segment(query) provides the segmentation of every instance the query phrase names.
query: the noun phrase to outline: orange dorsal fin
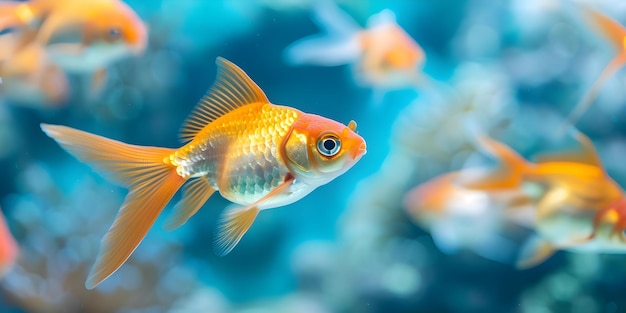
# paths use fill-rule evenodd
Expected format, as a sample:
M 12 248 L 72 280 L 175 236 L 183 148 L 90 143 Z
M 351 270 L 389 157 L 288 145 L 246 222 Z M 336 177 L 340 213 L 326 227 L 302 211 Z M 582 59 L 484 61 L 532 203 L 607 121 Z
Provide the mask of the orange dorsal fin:
M 498 160 L 499 164 L 497 168 L 487 171 L 465 170 L 461 171 L 459 181 L 465 188 L 487 190 L 513 188 L 519 186 L 523 174 L 527 167 L 527 163 L 525 159 L 510 147 L 483 134 L 477 134 L 474 139 L 478 149 L 484 153 Z
M 570 162 L 581 163 L 602 168 L 603 168 L 602 162 L 591 140 L 584 134 L 576 129 L 572 129 L 573 134 L 572 135 L 579 145 L 578 149 L 572 150 L 566 150 L 561 152 L 545 153 L 535 156 L 534 158 L 537 163 L 562 162 Z
M 200 130 L 201 130 L 208 124 L 229 112 L 248 104 L 255 103 L 268 103 L 269 101 L 259 86 L 240 68 L 231 62 L 219 56 L 216 60 L 218 67 L 218 71 L 216 81 L 206 94 L 199 102 L 184 123 L 179 133 L 180 140 L 184 143 L 192 140 Z

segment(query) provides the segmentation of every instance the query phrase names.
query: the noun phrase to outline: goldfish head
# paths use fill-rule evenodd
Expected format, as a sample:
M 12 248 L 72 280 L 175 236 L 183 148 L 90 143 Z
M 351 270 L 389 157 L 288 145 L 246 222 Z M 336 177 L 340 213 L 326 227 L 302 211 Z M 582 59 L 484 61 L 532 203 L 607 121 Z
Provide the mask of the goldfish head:
M 147 28 L 134 11 L 127 5 L 121 1 L 103 0 L 94 0 L 89 2 L 74 2 L 61 10 L 56 11 L 43 23 L 38 39 L 45 47 L 51 58 L 58 64 L 66 70 L 77 72 L 89 72 L 108 66 L 113 62 L 129 55 L 138 55 L 144 52 L 147 44 Z
M 127 47 L 131 53 L 138 55 L 144 52 L 147 44 L 147 27 L 132 9 L 127 5 L 121 1 L 117 2 L 113 5 L 108 6 L 108 10 L 99 12 L 101 20 L 94 24 L 93 32 L 95 37 L 111 44 L 120 43 Z
M 355 164 L 366 152 L 366 144 L 363 138 L 355 132 L 356 124 L 353 120 L 348 126 L 320 116 L 309 114 L 303 114 L 295 122 L 283 145 L 283 154 L 287 164 L 298 180 L 310 185 L 319 186 L 324 184 L 344 173 Z

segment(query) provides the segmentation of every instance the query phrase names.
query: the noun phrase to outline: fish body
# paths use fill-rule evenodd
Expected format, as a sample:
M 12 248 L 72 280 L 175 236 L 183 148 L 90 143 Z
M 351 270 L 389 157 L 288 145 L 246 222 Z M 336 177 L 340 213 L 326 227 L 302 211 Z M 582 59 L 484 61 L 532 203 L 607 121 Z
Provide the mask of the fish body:
M 512 222 L 527 225 L 534 220 L 534 210 L 531 198 L 520 189 L 512 188 L 489 192 L 465 188 L 458 180 L 461 175 L 467 175 L 467 170 L 460 172 L 453 172 L 441 175 L 419 185 L 408 192 L 404 200 L 404 207 L 415 222 L 430 233 L 439 250 L 448 254 L 453 254 L 465 249 L 470 250 L 479 255 L 488 259 L 502 263 L 512 263 L 515 256 L 517 245 L 509 228 Z M 488 169 L 471 169 L 472 172 L 481 172 Z M 503 213 L 505 209 L 510 211 L 508 215 Z
M 285 175 L 290 171 L 279 150 L 270 148 L 280 146 L 295 121 L 303 113 L 295 109 L 260 102 L 247 105 L 230 113 L 227 120 L 209 124 L 189 143 L 170 156 L 171 163 L 176 166 L 178 174 L 184 177 L 195 177 L 206 176 L 212 188 L 219 191 L 222 196 L 231 201 L 242 204 L 251 204 L 269 191 L 283 183 Z M 260 173 L 261 175 L 249 175 L 252 173 Z
M 562 246 L 571 251 L 593 251 L 609 253 L 626 253 L 626 238 L 614 231 L 615 227 L 619 227 L 620 219 L 626 218 L 626 211 L 621 210 L 621 204 L 624 199 L 623 189 L 612 179 L 607 175 L 603 168 L 587 164 L 564 162 L 548 162 L 538 165 L 528 173 L 527 182 L 545 186 L 544 195 L 537 205 L 537 216 L 536 227 L 542 236 L 557 247 Z M 593 235 L 593 240 L 586 239 Z
M 362 84 L 368 86 L 377 86 L 389 89 L 393 89 L 409 87 L 418 87 L 421 79 L 418 75 L 422 71 L 426 58 L 425 53 L 416 41 L 396 22 L 394 13 L 389 10 L 385 10 L 373 16 L 368 21 L 368 28 L 358 33 L 362 54 L 361 58 L 356 62 L 355 67 Z
M 352 67 L 354 79 L 361 86 L 373 88 L 375 93 L 375 102 L 380 102 L 387 91 L 406 88 L 417 88 L 424 87 L 424 83 L 429 82 L 422 70 L 426 57 L 422 48 L 397 22 L 394 14 L 389 8 L 369 17 L 365 29 L 361 26 L 332 2 L 333 1 L 317 1 L 314 7 L 314 20 L 325 33 L 306 37 L 295 42 L 285 49 L 284 56 L 287 63 L 295 66 L 311 64 L 325 66 L 334 66 L 347 64 Z
M 470 178 L 464 182 L 464 187 L 489 192 L 504 189 L 532 186 L 540 189 L 541 196 L 537 197 L 535 228 L 538 235 L 528 241 L 520 254 L 517 266 L 523 268 L 535 266 L 549 257 L 557 250 L 604 253 L 624 253 L 626 249 L 626 237 L 623 232 L 626 228 L 626 200 L 623 189 L 607 174 L 591 141 L 581 133 L 575 131 L 574 135 L 581 146 L 580 151 L 541 157 L 537 163 L 528 162 L 507 146 L 484 136 L 478 139 L 479 145 L 485 151 L 501 160 L 499 170 L 493 175 Z
M 290 107 L 271 104 L 261 89 L 238 67 L 225 59 L 217 58 L 218 73 L 216 82 L 187 119 L 180 133 L 181 140 L 186 144 L 179 149 L 133 146 L 63 126 L 42 124 L 42 129 L 70 153 L 119 184 L 126 186 L 130 191 L 114 223 L 104 237 L 99 255 L 86 283 L 86 288 L 93 288 L 113 273 L 124 263 L 144 237 L 160 213 L 178 189 L 183 188 L 183 197 L 176 205 L 173 213 L 164 226 L 171 230 L 183 225 L 217 190 L 225 198 L 235 203 L 225 210 L 219 228 L 216 244 L 217 252 L 223 256 L 232 250 L 252 224 L 259 211 L 292 203 L 347 171 L 366 153 L 366 143 L 355 131 L 356 125 L 353 121 L 347 125 L 316 115 L 305 113 Z

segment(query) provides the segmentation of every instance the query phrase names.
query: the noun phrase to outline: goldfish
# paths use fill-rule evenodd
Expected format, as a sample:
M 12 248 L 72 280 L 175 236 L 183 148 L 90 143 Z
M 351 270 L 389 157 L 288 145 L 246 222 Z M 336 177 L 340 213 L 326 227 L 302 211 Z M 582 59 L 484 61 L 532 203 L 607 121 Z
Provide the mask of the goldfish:
M 485 258 L 502 263 L 511 263 L 516 253 L 518 246 L 509 230 L 517 223 L 523 223 L 533 213 L 532 200 L 523 190 L 512 188 L 489 192 L 464 187 L 459 181 L 462 175 L 469 175 L 466 170 L 442 174 L 412 189 L 404 196 L 403 205 L 406 211 L 415 223 L 429 232 L 439 250 L 447 254 L 454 254 L 463 249 L 467 249 Z M 504 209 L 513 210 L 514 206 L 517 214 L 501 214 Z M 473 168 L 471 173 L 475 175 L 487 169 Z
M 374 88 L 374 102 L 378 104 L 389 90 L 407 88 L 419 87 L 427 82 L 425 74 L 421 72 L 427 57 L 421 47 L 397 22 L 394 14 L 391 10 L 386 9 L 370 17 L 365 28 L 360 27 L 348 14 L 344 12 L 330 1 L 317 1 L 314 5 L 314 21 L 326 34 L 318 34 L 303 38 L 291 44 L 284 50 L 284 58 L 287 64 L 296 66 L 310 64 L 325 66 L 351 65 L 356 82 L 362 86 Z
M 69 81 L 64 71 L 58 66 L 50 61 L 41 46 L 29 40 L 27 34 L 20 34 L 11 33 L 0 36 L 0 77 L 3 81 L 0 85 L 0 98 L 4 98 L 14 103 L 37 107 L 56 107 L 65 103 L 69 95 Z
M 8 226 L 4 214 L 0 212 L 0 277 L 5 275 L 12 268 L 16 261 L 19 255 L 19 248 L 17 243 L 15 239 L 11 233 Z
M 537 234 L 526 241 L 515 266 L 521 269 L 533 267 L 543 262 L 558 250 L 587 253 L 626 253 L 626 238 L 623 232 L 626 228 L 626 200 L 623 189 L 608 175 L 590 139 L 578 131 L 574 130 L 574 137 L 580 146 L 577 150 L 538 156 L 536 163 L 528 161 L 507 146 L 484 135 L 478 135 L 477 140 L 478 145 L 499 159 L 500 165 L 493 174 L 472 177 L 468 174 L 462 183 L 467 188 L 488 191 L 516 188 L 532 187 L 540 189 L 536 202 L 536 218 L 533 225 Z
M 566 129 L 567 125 L 574 125 L 579 118 L 589 109 L 600 90 L 607 80 L 611 78 L 614 74 L 626 64 L 626 28 L 610 17 L 600 12 L 586 6 L 579 4 L 582 13 L 587 23 L 590 24 L 605 37 L 607 38 L 617 51 L 614 56 L 604 68 L 598 77 L 577 104 L 569 115 L 562 130 Z
M 366 142 L 356 131 L 356 123 L 352 120 L 347 126 L 322 116 L 302 112 L 291 107 L 272 104 L 254 81 L 241 68 L 219 56 L 216 61 L 218 68 L 216 81 L 183 124 L 179 136 L 184 145 L 178 149 L 131 145 L 64 126 L 41 124 L 43 131 L 77 159 L 86 163 L 115 182 L 128 188 L 129 192 L 113 224 L 104 237 L 95 263 L 86 281 L 86 288 L 91 289 L 115 272 L 128 258 L 143 239 L 163 209 L 178 190 L 183 187 L 183 198 L 174 206 L 174 212 L 166 222 L 165 229 L 172 230 L 178 228 L 197 212 L 216 190 L 221 196 L 234 203 L 225 210 L 221 219 L 215 247 L 218 255 L 226 255 L 234 248 L 253 223 L 259 211 L 287 205 L 299 200 L 318 187 L 328 183 L 353 167 L 366 152 Z
M 94 91 L 99 91 L 106 79 L 106 67 L 118 60 L 131 55 L 138 55 L 144 52 L 147 44 L 147 27 L 133 10 L 126 4 L 119 0 L 94 0 L 90 1 L 74 0 L 32 0 L 25 2 L 0 2 L 0 31 L 11 29 L 21 30 L 26 29 L 37 30 L 36 42 L 43 46 L 50 60 L 67 72 L 92 75 L 93 79 L 92 83 Z

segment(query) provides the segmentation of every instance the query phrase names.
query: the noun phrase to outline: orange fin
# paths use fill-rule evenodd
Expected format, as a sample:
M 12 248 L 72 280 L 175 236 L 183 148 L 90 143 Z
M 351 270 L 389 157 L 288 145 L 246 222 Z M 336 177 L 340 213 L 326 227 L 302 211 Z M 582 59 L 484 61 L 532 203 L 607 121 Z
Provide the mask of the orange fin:
M 216 81 L 206 94 L 195 107 L 184 123 L 179 133 L 179 137 L 182 142 L 187 142 L 193 139 L 197 133 L 210 123 L 225 114 L 231 111 L 248 104 L 257 103 L 268 103 L 269 101 L 259 86 L 240 68 L 231 62 L 218 56 L 216 63 L 218 67 L 218 71 Z
M 619 23 L 605 14 L 590 7 L 586 5 L 579 5 L 580 9 L 587 21 L 589 23 L 596 27 L 610 42 L 616 49 L 621 51 L 624 50 L 624 39 L 626 36 L 626 29 Z
M 611 78 L 615 73 L 618 70 L 626 63 L 626 52 L 620 50 L 620 53 L 614 58 L 607 65 L 596 80 L 577 104 L 576 104 L 561 128 L 557 131 L 557 135 L 562 135 L 568 126 L 573 126 L 591 106 L 596 98 L 601 88 L 609 78 Z
M 165 223 L 164 228 L 170 231 L 182 226 L 192 216 L 196 213 L 211 196 L 215 191 L 211 186 L 206 177 L 199 177 L 191 181 L 183 186 L 183 198 L 175 205 L 174 212 Z
M 626 28 L 610 17 L 600 12 L 585 5 L 580 5 L 581 11 L 588 22 L 596 27 L 604 36 L 608 38 L 610 42 L 618 51 L 616 55 L 604 69 L 590 88 L 576 105 L 568 117 L 563 127 L 558 130 L 556 134 L 562 135 L 565 126 L 574 125 L 577 121 L 589 108 L 592 104 L 604 83 L 619 69 L 626 63 Z
M 521 182 L 521 176 L 527 167 L 527 163 L 525 159 L 512 149 L 504 144 L 490 138 L 482 133 L 475 136 L 475 141 L 479 149 L 485 153 L 496 158 L 500 161 L 499 167 L 492 171 L 484 172 L 480 175 L 469 175 L 466 173 L 476 173 L 476 171 L 461 171 L 459 181 L 464 187 L 472 189 L 503 189 L 518 187 Z
M 254 221 L 260 210 L 259 207 L 266 201 L 284 193 L 288 193 L 291 186 L 295 179 L 292 175 L 288 175 L 283 183 L 255 202 L 245 207 L 229 206 L 225 211 L 220 222 L 219 231 L 215 241 L 215 248 L 218 255 L 223 256 L 229 253 L 236 246 L 243 236 L 248 230 Z
M 143 239 L 167 203 L 183 184 L 185 180 L 176 173 L 176 168 L 164 162 L 164 158 L 176 150 L 172 149 L 131 145 L 63 126 L 41 124 L 42 130 L 49 136 L 55 140 L 67 151 L 79 160 L 84 162 L 116 183 L 128 187 L 129 192 L 114 222 L 102 240 L 101 247 L 95 263 L 85 284 L 87 289 L 92 289 L 116 271 L 130 256 Z
M 519 269 L 527 269 L 538 265 L 546 260 L 553 255 L 556 251 L 556 249 L 553 245 L 537 236 L 533 236 L 525 243 L 523 247 L 515 266 Z
M 572 129 L 572 135 L 579 145 L 579 147 L 573 151 L 569 149 L 561 152 L 551 153 L 544 153 L 536 155 L 534 158 L 538 163 L 559 162 L 570 162 L 581 163 L 602 168 L 603 168 L 602 161 L 592 141 L 584 134 L 576 129 Z
M 108 71 L 105 67 L 94 72 L 91 77 L 90 96 L 93 98 L 95 98 L 101 94 L 106 84 L 108 76 Z
M 19 254 L 19 248 L 17 243 L 10 231 L 4 215 L 0 212 L 0 277 L 4 276 L 13 266 Z
M 253 223 L 260 210 L 258 207 L 247 208 L 243 208 L 236 206 L 232 206 L 227 208 L 220 222 L 219 230 L 219 234 L 216 238 L 216 253 L 221 256 L 227 255 L 238 243 Z

